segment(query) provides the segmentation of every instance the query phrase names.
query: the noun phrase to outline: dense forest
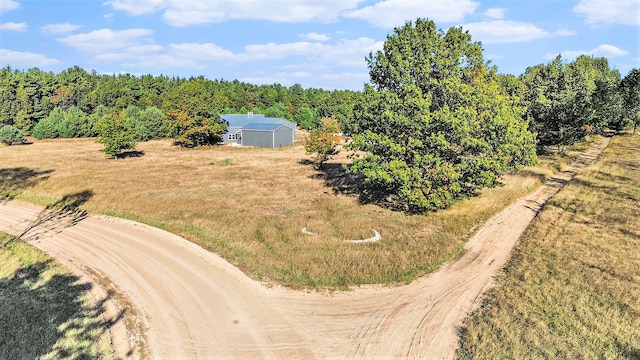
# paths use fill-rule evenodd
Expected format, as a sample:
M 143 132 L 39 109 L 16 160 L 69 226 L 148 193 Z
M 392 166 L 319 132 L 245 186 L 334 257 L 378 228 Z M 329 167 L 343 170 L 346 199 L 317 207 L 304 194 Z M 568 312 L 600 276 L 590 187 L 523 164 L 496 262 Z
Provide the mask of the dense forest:
M 101 118 L 115 112 L 120 113 L 130 122 L 141 140 L 170 136 L 171 118 L 175 120 L 181 111 L 186 110 L 193 118 L 204 117 L 216 119 L 219 113 L 245 113 L 249 111 L 294 120 L 300 127 L 309 129 L 318 126 L 322 117 L 333 117 L 339 121 L 345 121 L 352 116 L 353 105 L 357 102 L 358 92 L 337 90 L 305 89 L 298 84 L 288 87 L 277 84 L 269 85 L 254 85 L 237 81 L 211 80 L 200 77 L 184 78 L 148 75 L 138 76 L 127 74 L 99 74 L 94 71 L 90 72 L 76 66 L 56 74 L 35 68 L 23 71 L 6 67 L 0 70 L 0 125 L 13 125 L 25 135 L 32 135 L 37 138 L 57 138 L 90 137 L 98 135 L 95 125 Z

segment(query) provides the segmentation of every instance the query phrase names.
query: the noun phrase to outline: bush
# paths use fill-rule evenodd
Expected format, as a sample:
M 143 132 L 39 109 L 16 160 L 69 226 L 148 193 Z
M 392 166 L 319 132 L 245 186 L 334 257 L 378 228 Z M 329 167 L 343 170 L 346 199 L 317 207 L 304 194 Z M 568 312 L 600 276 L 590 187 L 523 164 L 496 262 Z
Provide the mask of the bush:
M 63 116 L 62 120 L 56 124 L 56 129 L 59 137 L 64 138 L 68 138 L 87 137 L 91 134 L 85 134 L 84 131 L 85 130 L 84 126 L 87 122 L 87 115 L 77 107 L 73 106 L 66 110 L 62 112 Z
M 308 137 L 305 144 L 305 149 L 307 153 L 313 156 L 313 160 L 317 163 L 317 168 L 322 168 L 323 164 L 339 153 L 337 148 L 338 142 L 338 138 L 335 134 L 340 131 L 339 125 L 334 118 L 322 118 L 320 127 L 312 131 Z
M 60 107 L 56 107 L 51 111 L 49 115 L 38 122 L 34 127 L 32 135 L 37 139 L 46 139 L 55 138 L 59 137 L 58 128 L 59 124 L 63 121 L 64 117 L 64 112 Z
M 155 107 L 148 107 L 141 113 L 140 118 L 141 123 L 147 130 L 146 136 L 151 139 L 167 138 L 168 129 L 166 125 L 165 114 L 159 108 Z
M 25 139 L 20 130 L 15 127 L 11 125 L 4 125 L 0 130 L 0 142 L 1 142 L 7 145 L 11 145 L 15 143 L 24 143 Z
M 96 129 L 99 134 L 98 142 L 104 145 L 105 147 L 102 151 L 109 155 L 116 157 L 126 150 L 134 150 L 136 145 L 134 130 L 130 123 L 126 122 L 123 112 L 119 113 L 115 113 L 115 112 L 101 118 L 96 124 Z

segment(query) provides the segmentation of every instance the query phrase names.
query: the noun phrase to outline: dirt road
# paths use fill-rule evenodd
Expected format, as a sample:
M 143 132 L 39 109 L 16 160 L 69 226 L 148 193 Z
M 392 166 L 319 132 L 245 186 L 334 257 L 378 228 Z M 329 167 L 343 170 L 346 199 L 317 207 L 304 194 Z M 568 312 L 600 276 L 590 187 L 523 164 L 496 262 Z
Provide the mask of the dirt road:
M 368 286 L 348 292 L 328 294 L 298 292 L 280 288 L 267 288 L 249 278 L 221 258 L 177 236 L 139 223 L 102 216 L 50 209 L 12 200 L 0 202 L 0 231 L 18 235 L 61 261 L 85 281 L 91 280 L 95 285 L 91 292 L 107 309 L 105 321 L 112 323 L 112 336 L 117 355 L 122 358 L 185 359 L 283 359 L 287 358 L 352 359 L 453 359 L 457 338 L 457 327 L 477 302 L 481 294 L 491 285 L 493 277 L 505 264 L 517 240 L 547 200 L 558 192 L 575 173 L 595 159 L 610 139 L 604 139 L 570 167 L 526 198 L 518 201 L 490 220 L 466 245 L 462 255 L 435 273 L 406 286 L 395 288 Z

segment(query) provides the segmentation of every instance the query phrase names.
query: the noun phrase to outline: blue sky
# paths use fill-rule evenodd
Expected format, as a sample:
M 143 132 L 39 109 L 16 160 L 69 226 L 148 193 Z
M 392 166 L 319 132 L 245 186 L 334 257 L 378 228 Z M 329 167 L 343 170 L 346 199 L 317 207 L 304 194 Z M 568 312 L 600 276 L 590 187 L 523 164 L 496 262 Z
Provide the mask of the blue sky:
M 420 17 L 433 19 L 443 31 L 452 26 L 461 26 L 472 34 L 473 39 L 482 42 L 485 56 L 503 73 L 520 74 L 529 66 L 548 62 L 560 53 L 568 61 L 582 54 L 607 57 L 611 66 L 625 75 L 633 68 L 640 68 L 640 0 L 310 0 L 102 0 L 0 0 L 0 66 L 8 65 L 16 69 L 38 68 L 57 72 L 75 65 L 102 73 L 160 74 L 185 77 L 203 75 L 210 79 L 239 80 L 256 84 L 278 83 L 288 86 L 298 83 L 305 87 L 361 90 L 368 77 L 365 55 L 381 48 L 386 37 L 395 27 Z

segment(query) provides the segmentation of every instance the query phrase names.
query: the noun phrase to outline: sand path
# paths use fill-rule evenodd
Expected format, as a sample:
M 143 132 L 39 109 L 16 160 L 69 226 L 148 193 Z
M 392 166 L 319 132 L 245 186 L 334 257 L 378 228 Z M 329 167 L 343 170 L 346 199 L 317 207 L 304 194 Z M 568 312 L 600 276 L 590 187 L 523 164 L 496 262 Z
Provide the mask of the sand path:
M 189 359 L 421 359 L 449 359 L 454 357 L 457 340 L 457 327 L 478 302 L 480 295 L 491 285 L 494 275 L 503 267 L 518 239 L 548 199 L 557 193 L 582 168 L 594 161 L 610 140 L 604 138 L 569 167 L 530 195 L 516 202 L 490 220 L 466 245 L 462 255 L 435 273 L 401 287 L 364 286 L 353 291 L 328 294 L 300 292 L 281 288 L 267 288 L 250 279 L 223 259 L 173 234 L 138 223 L 99 215 L 84 215 L 76 212 L 53 210 L 14 200 L 0 202 L 0 231 L 16 235 L 47 252 L 72 270 L 82 280 L 94 283 L 91 294 L 105 306 L 105 320 L 110 322 L 113 342 L 118 358 Z

